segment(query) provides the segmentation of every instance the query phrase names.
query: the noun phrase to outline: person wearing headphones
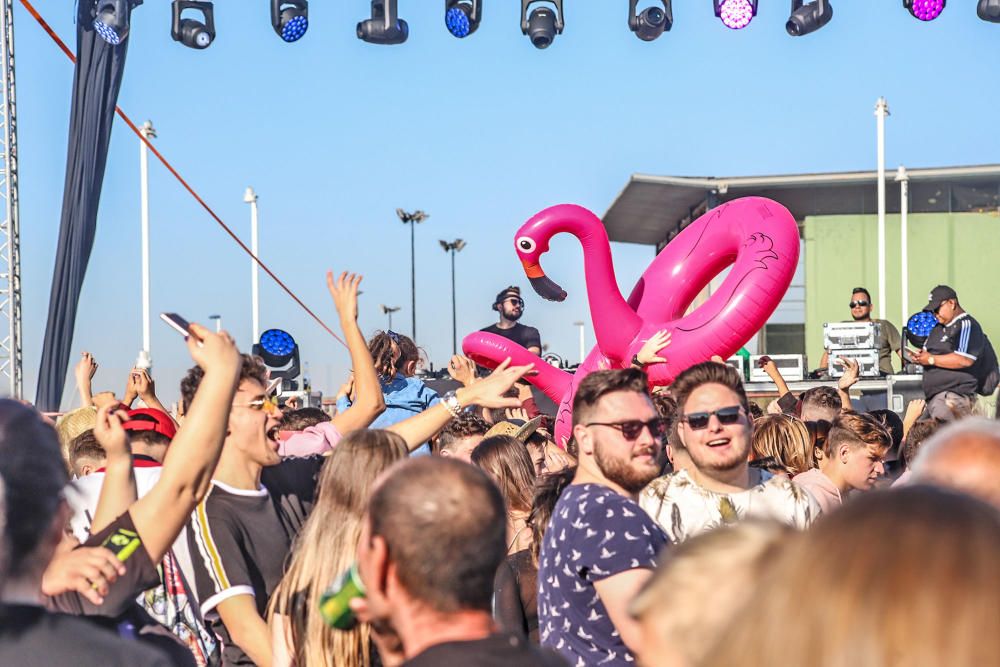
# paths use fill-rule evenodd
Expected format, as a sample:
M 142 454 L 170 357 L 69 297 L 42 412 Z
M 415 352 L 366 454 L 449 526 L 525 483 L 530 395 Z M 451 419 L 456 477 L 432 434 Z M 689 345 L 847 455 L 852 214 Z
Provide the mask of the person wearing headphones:
M 524 311 L 524 304 L 519 286 L 509 286 L 497 295 L 492 308 L 499 313 L 499 322 L 482 329 L 481 331 L 499 335 L 504 337 L 520 345 L 536 355 L 541 355 L 541 343 L 539 331 L 535 328 L 518 323 Z

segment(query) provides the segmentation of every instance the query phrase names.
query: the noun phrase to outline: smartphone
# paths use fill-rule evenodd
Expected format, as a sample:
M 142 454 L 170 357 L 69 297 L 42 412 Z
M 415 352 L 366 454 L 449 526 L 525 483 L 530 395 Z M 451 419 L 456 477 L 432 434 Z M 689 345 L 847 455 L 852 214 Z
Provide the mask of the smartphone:
M 189 323 L 187 320 L 175 313 L 161 313 L 160 318 L 172 328 L 185 337 L 193 336 L 200 341 L 200 339 L 191 332 Z

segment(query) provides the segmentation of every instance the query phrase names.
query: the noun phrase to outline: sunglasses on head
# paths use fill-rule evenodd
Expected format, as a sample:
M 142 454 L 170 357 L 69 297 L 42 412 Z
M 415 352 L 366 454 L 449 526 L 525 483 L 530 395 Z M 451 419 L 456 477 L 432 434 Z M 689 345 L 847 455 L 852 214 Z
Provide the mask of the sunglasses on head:
M 395 332 L 391 330 L 386 331 L 386 333 L 390 338 L 393 342 L 398 344 L 400 341 L 400 335 Z
M 728 406 L 709 412 L 699 412 L 686 414 L 681 417 L 681 421 L 687 423 L 692 430 L 700 430 L 707 427 L 712 416 L 716 416 L 720 423 L 724 425 L 731 425 L 737 423 L 740 419 L 743 413 L 743 408 L 740 406 Z
M 602 426 L 614 428 L 620 431 L 625 439 L 629 441 L 634 441 L 640 436 L 644 428 L 648 428 L 652 437 L 659 440 L 666 436 L 667 424 L 666 420 L 658 417 L 648 421 L 630 420 L 622 422 L 606 423 L 598 423 L 594 422 L 585 424 L 586 427 L 595 426 Z
M 870 302 L 867 300 L 858 300 L 856 301 L 851 301 L 849 305 L 851 308 L 860 307 L 864 307 L 870 305 Z

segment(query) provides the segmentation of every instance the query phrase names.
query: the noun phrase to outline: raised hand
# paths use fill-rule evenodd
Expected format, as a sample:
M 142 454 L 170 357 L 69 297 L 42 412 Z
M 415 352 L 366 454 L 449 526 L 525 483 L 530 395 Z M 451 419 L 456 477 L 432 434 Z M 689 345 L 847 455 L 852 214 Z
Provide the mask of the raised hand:
M 454 355 L 451 359 L 448 366 L 448 374 L 455 380 L 459 382 L 464 386 L 468 387 L 476 381 L 476 365 L 470 358 L 460 355 Z
M 232 337 L 225 331 L 215 333 L 198 323 L 190 323 L 190 330 L 192 334 L 185 340 L 190 354 L 195 363 L 204 370 L 206 374 L 213 373 L 230 374 L 235 377 L 239 375 L 242 363 L 242 358 Z
M 664 329 L 657 332 L 646 341 L 636 356 L 640 364 L 647 365 L 667 361 L 664 357 L 658 356 L 659 352 L 670 345 L 671 333 Z
M 98 409 L 94 429 L 94 436 L 107 454 L 109 461 L 115 458 L 130 456 L 129 439 L 121 423 L 129 418 L 125 410 L 116 410 L 117 405 L 104 405 Z
M 98 368 L 98 365 L 90 352 L 82 352 L 81 358 L 76 365 L 74 369 L 74 376 L 78 385 L 82 386 L 86 383 L 88 387 Z
M 352 322 L 357 320 L 358 312 L 358 287 L 364 276 L 343 271 L 338 278 L 334 279 L 332 271 L 328 271 L 326 277 L 328 289 L 333 299 L 335 307 L 342 320 Z
M 845 391 L 855 384 L 856 384 L 859 378 L 860 370 L 860 364 L 856 360 L 844 357 L 838 357 L 835 362 L 844 367 L 845 370 L 838 382 L 838 388 Z
M 514 383 L 533 368 L 535 364 L 530 364 L 523 366 L 510 366 L 510 358 L 506 358 L 488 377 L 479 380 L 470 387 L 466 388 L 468 400 L 462 402 L 466 405 L 472 404 L 490 408 L 521 408 L 521 400 L 514 397 L 508 397 L 504 395 Z

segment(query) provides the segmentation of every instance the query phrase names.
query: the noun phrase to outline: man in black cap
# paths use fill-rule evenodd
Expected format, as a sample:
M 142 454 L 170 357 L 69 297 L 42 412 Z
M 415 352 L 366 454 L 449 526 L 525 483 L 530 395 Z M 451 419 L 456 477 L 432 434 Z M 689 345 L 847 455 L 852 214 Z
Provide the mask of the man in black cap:
M 979 383 L 975 365 L 978 358 L 986 352 L 986 338 L 979 323 L 960 306 L 956 292 L 950 286 L 938 285 L 930 293 L 928 303 L 923 310 L 934 314 L 938 323 L 930 332 L 921 350 L 911 354 L 913 360 L 924 366 L 923 387 L 927 401 L 926 410 L 935 419 L 949 421 L 969 414 L 976 402 L 976 394 Z
M 537 355 L 541 356 L 541 344 L 539 332 L 536 328 L 517 323 L 524 311 L 524 302 L 521 296 L 520 288 L 516 286 L 509 286 L 497 295 L 492 307 L 499 313 L 499 322 L 480 331 L 496 334 L 512 340 Z

